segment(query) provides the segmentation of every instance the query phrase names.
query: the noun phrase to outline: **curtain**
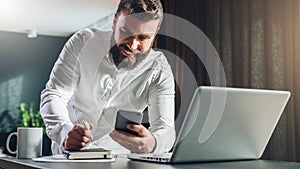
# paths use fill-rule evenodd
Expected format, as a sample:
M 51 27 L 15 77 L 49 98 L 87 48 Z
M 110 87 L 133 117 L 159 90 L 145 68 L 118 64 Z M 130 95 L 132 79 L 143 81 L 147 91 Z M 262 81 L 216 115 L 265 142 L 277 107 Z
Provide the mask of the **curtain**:
M 300 79 L 299 81 L 300 72 L 297 68 L 300 62 L 300 13 L 300 0 L 189 0 L 185 1 L 177 0 L 162 0 L 166 13 L 172 14 L 178 16 L 187 20 L 195 25 L 205 33 L 212 43 L 220 56 L 225 71 L 227 86 L 236 87 L 287 90 L 291 91 L 292 95 L 264 153 L 262 158 L 266 159 L 292 161 L 300 161 Z M 209 80 L 203 64 L 187 46 L 178 40 L 163 36 L 158 36 L 156 46 L 174 53 L 189 66 L 197 80 L 198 85 L 209 84 Z M 181 83 L 181 79 L 185 76 L 178 67 L 174 74 L 177 83 Z

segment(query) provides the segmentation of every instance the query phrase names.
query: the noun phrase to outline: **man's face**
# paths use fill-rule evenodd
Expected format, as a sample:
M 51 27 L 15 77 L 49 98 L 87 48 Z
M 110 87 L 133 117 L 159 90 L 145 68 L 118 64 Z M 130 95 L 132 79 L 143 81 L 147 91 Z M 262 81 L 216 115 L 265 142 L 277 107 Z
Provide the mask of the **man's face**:
M 114 30 L 113 39 L 115 45 L 112 50 L 113 57 L 117 57 L 119 63 L 118 67 L 132 67 L 136 65 L 136 63 L 147 55 L 151 47 L 158 29 L 159 24 L 159 20 L 149 20 L 147 21 L 136 18 L 134 15 L 129 15 L 129 12 L 126 10 L 122 10 L 118 16 L 115 16 L 113 24 L 113 32 Z

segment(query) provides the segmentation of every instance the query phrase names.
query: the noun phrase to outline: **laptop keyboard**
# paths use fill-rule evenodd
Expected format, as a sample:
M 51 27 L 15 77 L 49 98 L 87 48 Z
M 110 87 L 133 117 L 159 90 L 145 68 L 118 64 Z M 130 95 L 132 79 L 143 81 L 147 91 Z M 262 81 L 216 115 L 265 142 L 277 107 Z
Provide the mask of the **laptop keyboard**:
M 169 162 L 171 158 L 172 154 L 173 153 L 166 153 L 162 154 L 133 154 L 135 155 L 131 154 L 129 158 L 133 159 L 137 159 L 149 161 L 165 162 Z

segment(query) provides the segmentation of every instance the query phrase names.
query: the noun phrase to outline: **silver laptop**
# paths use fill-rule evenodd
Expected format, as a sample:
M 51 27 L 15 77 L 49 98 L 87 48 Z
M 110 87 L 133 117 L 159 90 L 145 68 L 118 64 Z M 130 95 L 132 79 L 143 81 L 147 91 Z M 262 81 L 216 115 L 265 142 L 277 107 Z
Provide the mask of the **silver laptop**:
M 179 163 L 200 162 L 217 161 L 236 160 L 259 159 L 262 155 L 280 117 L 287 103 L 290 96 L 290 92 L 286 91 L 251 89 L 216 87 L 201 86 L 196 89 L 175 144 L 172 152 L 164 154 L 129 154 L 128 159 L 168 163 Z

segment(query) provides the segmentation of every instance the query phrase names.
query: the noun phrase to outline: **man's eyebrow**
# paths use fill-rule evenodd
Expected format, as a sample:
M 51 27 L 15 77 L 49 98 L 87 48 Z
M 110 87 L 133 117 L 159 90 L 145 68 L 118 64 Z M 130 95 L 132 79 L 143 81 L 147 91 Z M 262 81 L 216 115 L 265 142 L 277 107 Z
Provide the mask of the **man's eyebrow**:
M 134 33 L 129 29 L 127 28 L 129 27 L 124 26 L 120 28 L 124 30 L 122 31 L 125 31 L 128 35 L 133 36 L 137 35 L 138 36 L 146 36 L 147 38 L 151 37 L 154 33 L 149 32 L 141 33 Z
M 146 38 L 149 38 L 153 35 L 150 33 L 144 33 L 142 34 L 138 34 L 138 36 L 142 36 Z
M 133 35 L 133 32 L 129 30 L 126 26 L 123 26 L 122 29 L 127 33 L 131 35 Z

